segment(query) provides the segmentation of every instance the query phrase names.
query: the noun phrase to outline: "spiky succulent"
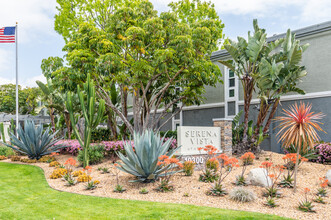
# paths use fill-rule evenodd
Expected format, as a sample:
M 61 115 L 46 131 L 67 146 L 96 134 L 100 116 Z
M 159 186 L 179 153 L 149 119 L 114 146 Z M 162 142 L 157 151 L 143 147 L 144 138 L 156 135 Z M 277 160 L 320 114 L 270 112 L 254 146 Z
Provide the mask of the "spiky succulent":
M 11 145 L 3 142 L 2 143 L 7 146 L 23 154 L 25 154 L 31 159 L 39 159 L 43 156 L 55 152 L 64 147 L 65 146 L 53 145 L 60 139 L 55 137 L 57 132 L 50 134 L 50 128 L 47 128 L 44 132 L 42 123 L 36 127 L 33 121 L 26 120 L 24 123 L 24 129 L 19 125 L 17 130 L 19 139 L 12 133 L 10 133 Z
M 166 155 L 172 157 L 175 152 L 178 148 L 169 150 L 171 145 L 172 137 L 165 142 L 163 137 L 162 139 L 159 134 L 152 131 L 146 130 L 142 134 L 134 133 L 134 146 L 131 141 L 124 143 L 124 147 L 126 154 L 126 156 L 119 152 L 116 152 L 123 163 L 119 163 L 118 169 L 133 175 L 137 177 L 136 181 L 143 182 L 148 182 L 155 181 L 159 177 L 166 175 L 163 173 L 169 169 L 173 168 L 173 165 L 167 166 L 158 165 L 158 158 L 162 155 Z M 170 176 L 170 171 L 166 173 Z

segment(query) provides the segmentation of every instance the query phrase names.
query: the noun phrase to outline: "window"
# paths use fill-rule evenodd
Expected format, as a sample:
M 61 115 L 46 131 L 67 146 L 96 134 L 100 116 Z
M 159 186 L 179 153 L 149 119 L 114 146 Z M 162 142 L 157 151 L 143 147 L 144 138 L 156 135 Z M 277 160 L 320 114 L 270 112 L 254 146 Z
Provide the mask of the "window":
M 229 97 L 235 97 L 235 85 L 236 87 L 235 83 L 236 79 L 235 81 L 235 76 L 234 71 L 230 70 L 228 71 L 229 75 L 229 79 L 228 79 L 229 81 L 228 86 L 229 84 L 228 88 L 229 86 Z

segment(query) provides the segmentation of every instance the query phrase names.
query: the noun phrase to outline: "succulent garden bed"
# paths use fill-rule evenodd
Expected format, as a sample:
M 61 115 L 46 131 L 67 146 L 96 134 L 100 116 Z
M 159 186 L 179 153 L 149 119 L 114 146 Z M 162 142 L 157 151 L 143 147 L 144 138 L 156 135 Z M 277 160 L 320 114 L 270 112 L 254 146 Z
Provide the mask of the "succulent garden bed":
M 326 165 L 308 162 L 303 163 L 299 168 L 298 183 L 298 192 L 293 194 L 293 189 L 283 188 L 280 189 L 281 197 L 275 199 L 277 207 L 271 208 L 265 206 L 266 199 L 263 195 L 264 189 L 263 187 L 248 185 L 243 187 L 255 193 L 257 198 L 254 201 L 246 203 L 237 202 L 230 199 L 231 194 L 219 197 L 207 195 L 206 192 L 211 188 L 211 183 L 200 182 L 199 177 L 202 171 L 194 171 L 193 176 L 185 176 L 184 173 L 177 173 L 171 179 L 171 184 L 173 187 L 173 191 L 165 192 L 160 192 L 156 190 L 159 186 L 159 182 L 149 183 L 128 182 L 135 179 L 135 177 L 123 172 L 118 172 L 119 182 L 125 190 L 121 193 L 114 192 L 114 188 L 117 184 L 117 179 L 115 173 L 115 167 L 111 164 L 111 160 L 105 160 L 101 163 L 96 165 L 91 165 L 91 179 L 101 181 L 94 190 L 86 190 L 86 183 L 79 183 L 73 186 L 68 187 L 62 179 L 51 179 L 50 176 L 56 168 L 49 166 L 49 163 L 44 163 L 38 162 L 33 164 L 40 167 L 44 170 L 46 178 L 50 186 L 56 189 L 69 192 L 96 196 L 117 198 L 160 202 L 189 204 L 239 210 L 259 212 L 269 214 L 275 214 L 281 216 L 298 219 L 328 219 L 331 214 L 331 197 L 324 197 L 325 204 L 313 202 L 315 213 L 308 213 L 298 210 L 298 202 L 304 199 L 304 188 L 310 188 L 310 198 L 316 198 L 312 195 L 315 194 L 319 185 L 319 178 L 324 176 L 327 170 L 331 169 L 331 165 Z M 253 164 L 247 166 L 246 175 L 252 168 L 259 168 L 266 159 L 276 164 L 284 164 L 283 159 L 284 155 L 270 152 L 263 152 L 258 159 L 254 160 Z M 236 186 L 232 183 L 241 172 L 241 168 L 235 168 L 224 181 L 223 185 L 229 193 Z M 60 164 L 64 164 L 72 155 L 57 155 L 56 158 Z M 82 170 L 82 167 L 74 167 L 72 171 Z M 97 168 L 108 168 L 109 173 L 103 171 Z M 6 162 L 13 162 L 9 160 L 2 160 Z M 22 163 L 16 161 L 12 163 Z

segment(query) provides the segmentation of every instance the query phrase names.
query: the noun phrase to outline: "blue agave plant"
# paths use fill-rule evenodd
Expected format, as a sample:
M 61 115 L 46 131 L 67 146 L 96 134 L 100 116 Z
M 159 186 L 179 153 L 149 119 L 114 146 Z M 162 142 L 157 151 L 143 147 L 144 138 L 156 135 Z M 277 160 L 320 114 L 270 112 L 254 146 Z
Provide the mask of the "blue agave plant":
M 3 142 L 2 143 L 7 146 L 23 154 L 25 154 L 31 159 L 40 159 L 42 156 L 56 152 L 65 146 L 53 146 L 60 138 L 55 138 L 57 132 L 50 134 L 50 128 L 47 128 L 44 132 L 43 125 L 39 125 L 36 127 L 33 121 L 27 121 L 27 119 L 24 123 L 24 130 L 19 124 L 18 130 L 17 130 L 19 138 L 17 138 L 14 134 L 10 132 L 11 145 Z
M 133 175 L 137 177 L 136 181 L 143 182 L 150 182 L 155 180 L 159 177 L 164 176 L 164 172 L 168 169 L 171 169 L 173 165 L 168 166 L 164 167 L 164 166 L 157 165 L 158 159 L 161 155 L 166 155 L 172 157 L 177 149 L 170 149 L 172 138 L 171 138 L 164 142 L 164 138 L 161 138 L 159 134 L 152 131 L 147 130 L 141 134 L 137 133 L 134 133 L 134 148 L 131 141 L 124 143 L 124 147 L 126 154 L 126 156 L 119 152 L 117 153 L 122 162 L 120 162 L 118 169 Z

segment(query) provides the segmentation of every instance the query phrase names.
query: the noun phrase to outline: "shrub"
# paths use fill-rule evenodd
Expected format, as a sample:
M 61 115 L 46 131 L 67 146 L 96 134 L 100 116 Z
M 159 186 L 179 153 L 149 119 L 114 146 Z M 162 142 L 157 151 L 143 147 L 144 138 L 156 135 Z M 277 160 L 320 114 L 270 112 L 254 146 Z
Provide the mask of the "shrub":
M 148 194 L 150 192 L 145 188 L 142 189 L 138 192 L 141 194 Z
M 235 167 L 239 167 L 238 162 L 239 161 L 235 158 L 231 158 L 227 156 L 227 155 L 223 153 L 216 157 L 219 162 L 220 166 L 218 173 L 219 178 L 215 182 L 215 183 L 211 189 L 207 192 L 207 195 L 220 196 L 227 194 L 227 191 L 223 188 L 222 184 L 225 178 L 232 172 Z
M 10 158 L 11 160 L 12 161 L 14 162 L 15 161 L 20 161 L 21 157 L 19 156 L 13 156 Z
M 15 151 L 14 153 L 13 149 L 10 148 L 5 146 L 0 146 L 0 156 L 4 156 L 6 157 L 15 155 Z
M 27 163 L 35 163 L 38 161 L 35 159 L 22 158 L 20 161 L 20 162 Z
M 253 164 L 254 158 L 255 160 L 255 156 L 252 152 L 248 152 L 246 153 L 240 157 L 240 161 L 241 159 L 243 163 L 243 165 L 249 165 Z
M 327 196 L 327 192 L 326 188 L 328 187 L 328 179 L 324 178 L 320 177 L 322 178 L 319 178 L 319 189 L 318 187 L 316 195 L 320 197 L 325 197 Z
M 84 173 L 82 174 L 77 177 L 77 181 L 80 182 L 90 182 L 88 181 L 92 180 L 91 176 L 86 174 L 87 173 Z
M 206 168 L 212 170 L 214 170 L 214 172 L 217 172 L 219 165 L 219 161 L 215 158 L 211 158 L 207 160 L 206 163 Z
M 129 142 L 125 142 L 124 146 L 126 154 L 126 156 L 119 152 L 118 151 L 118 156 L 122 161 L 117 168 L 125 172 L 133 175 L 137 177 L 137 181 L 144 182 L 149 182 L 154 181 L 160 177 L 164 176 L 164 172 L 165 172 L 172 167 L 164 167 L 160 164 L 158 166 L 158 159 L 161 155 L 165 155 L 171 158 L 177 149 L 173 149 L 169 150 L 172 139 L 164 142 L 163 138 L 161 139 L 159 134 L 152 131 L 144 131 L 142 134 L 134 133 L 134 146 Z
M 50 179 L 55 179 L 62 178 L 66 173 L 67 175 L 67 169 L 63 168 L 57 168 L 57 170 L 56 168 L 50 176 Z
M 105 150 L 103 146 L 97 145 L 99 146 L 89 146 L 87 154 L 88 152 L 89 163 L 92 164 L 96 164 L 101 163 L 104 158 L 104 156 Z M 77 158 L 80 163 L 83 163 L 84 153 L 83 151 L 79 151 L 78 156 L 78 158 Z
M 329 143 L 324 143 L 316 146 L 315 148 L 317 152 L 317 159 L 315 161 L 319 163 L 326 163 L 331 162 L 331 144 Z
M 253 164 L 254 158 L 255 160 L 255 156 L 252 152 L 248 152 L 246 153 L 240 157 L 240 161 L 241 160 L 243 165 L 242 166 L 242 170 L 241 175 L 237 176 L 236 179 L 235 184 L 238 185 L 246 185 L 245 172 L 247 168 L 247 165 Z
M 170 185 L 170 179 L 172 175 L 180 171 L 176 171 L 177 167 L 182 168 L 183 166 L 179 161 L 177 158 L 169 158 L 169 156 L 165 155 L 161 155 L 157 164 L 159 166 L 161 166 L 166 169 L 165 170 L 164 175 L 161 177 L 159 187 L 158 186 L 157 190 L 163 192 L 172 191 L 174 186 Z
M 169 130 L 165 132 L 163 131 L 160 132 L 160 136 L 162 137 L 169 138 L 177 139 L 177 130 L 173 131 L 171 130 Z
M 256 196 L 254 192 L 248 189 L 241 187 L 236 187 L 230 191 L 229 195 L 230 199 L 235 200 L 233 201 L 244 202 L 250 202 L 255 200 L 256 198 Z
M 17 130 L 20 140 L 15 135 L 11 134 L 10 136 L 12 145 L 4 143 L 7 146 L 19 152 L 27 155 L 31 159 L 39 159 L 43 156 L 57 151 L 64 146 L 53 146 L 60 138 L 55 138 L 57 132 L 50 134 L 50 127 L 43 131 L 43 125 L 41 124 L 36 127 L 33 121 L 24 121 L 24 130 L 19 124 L 18 130 Z
M 272 197 L 267 197 L 267 199 L 265 203 L 263 204 L 271 208 L 273 208 L 279 206 L 278 204 L 277 206 L 275 199 Z
M 38 160 L 38 162 L 47 163 L 51 163 L 51 162 L 56 160 L 55 157 L 47 155 L 45 156 L 44 156 Z
M 278 191 L 277 184 L 278 186 L 278 181 L 281 175 L 284 171 L 285 167 L 281 165 L 273 165 L 273 163 L 268 161 L 264 161 L 260 167 L 266 169 L 267 172 L 265 173 L 267 180 L 269 176 L 270 180 L 271 178 L 271 182 L 270 184 L 266 189 L 263 195 L 266 197 L 280 197 L 280 193 Z
M 8 158 L 7 157 L 3 155 L 0 155 L 0 160 L 4 160 Z
M 192 175 L 194 171 L 195 163 L 192 161 L 185 161 L 183 164 L 183 170 L 185 174 L 185 176 L 192 176 Z
M 80 170 L 72 172 L 73 177 L 77 177 L 83 174 L 84 173 Z
M 49 166 L 50 167 L 57 167 L 61 165 L 58 161 L 54 161 L 50 163 Z
M 91 142 L 96 143 L 96 142 L 107 141 L 111 141 L 113 140 L 112 133 L 110 129 L 106 128 L 99 127 L 92 130 L 91 135 Z

